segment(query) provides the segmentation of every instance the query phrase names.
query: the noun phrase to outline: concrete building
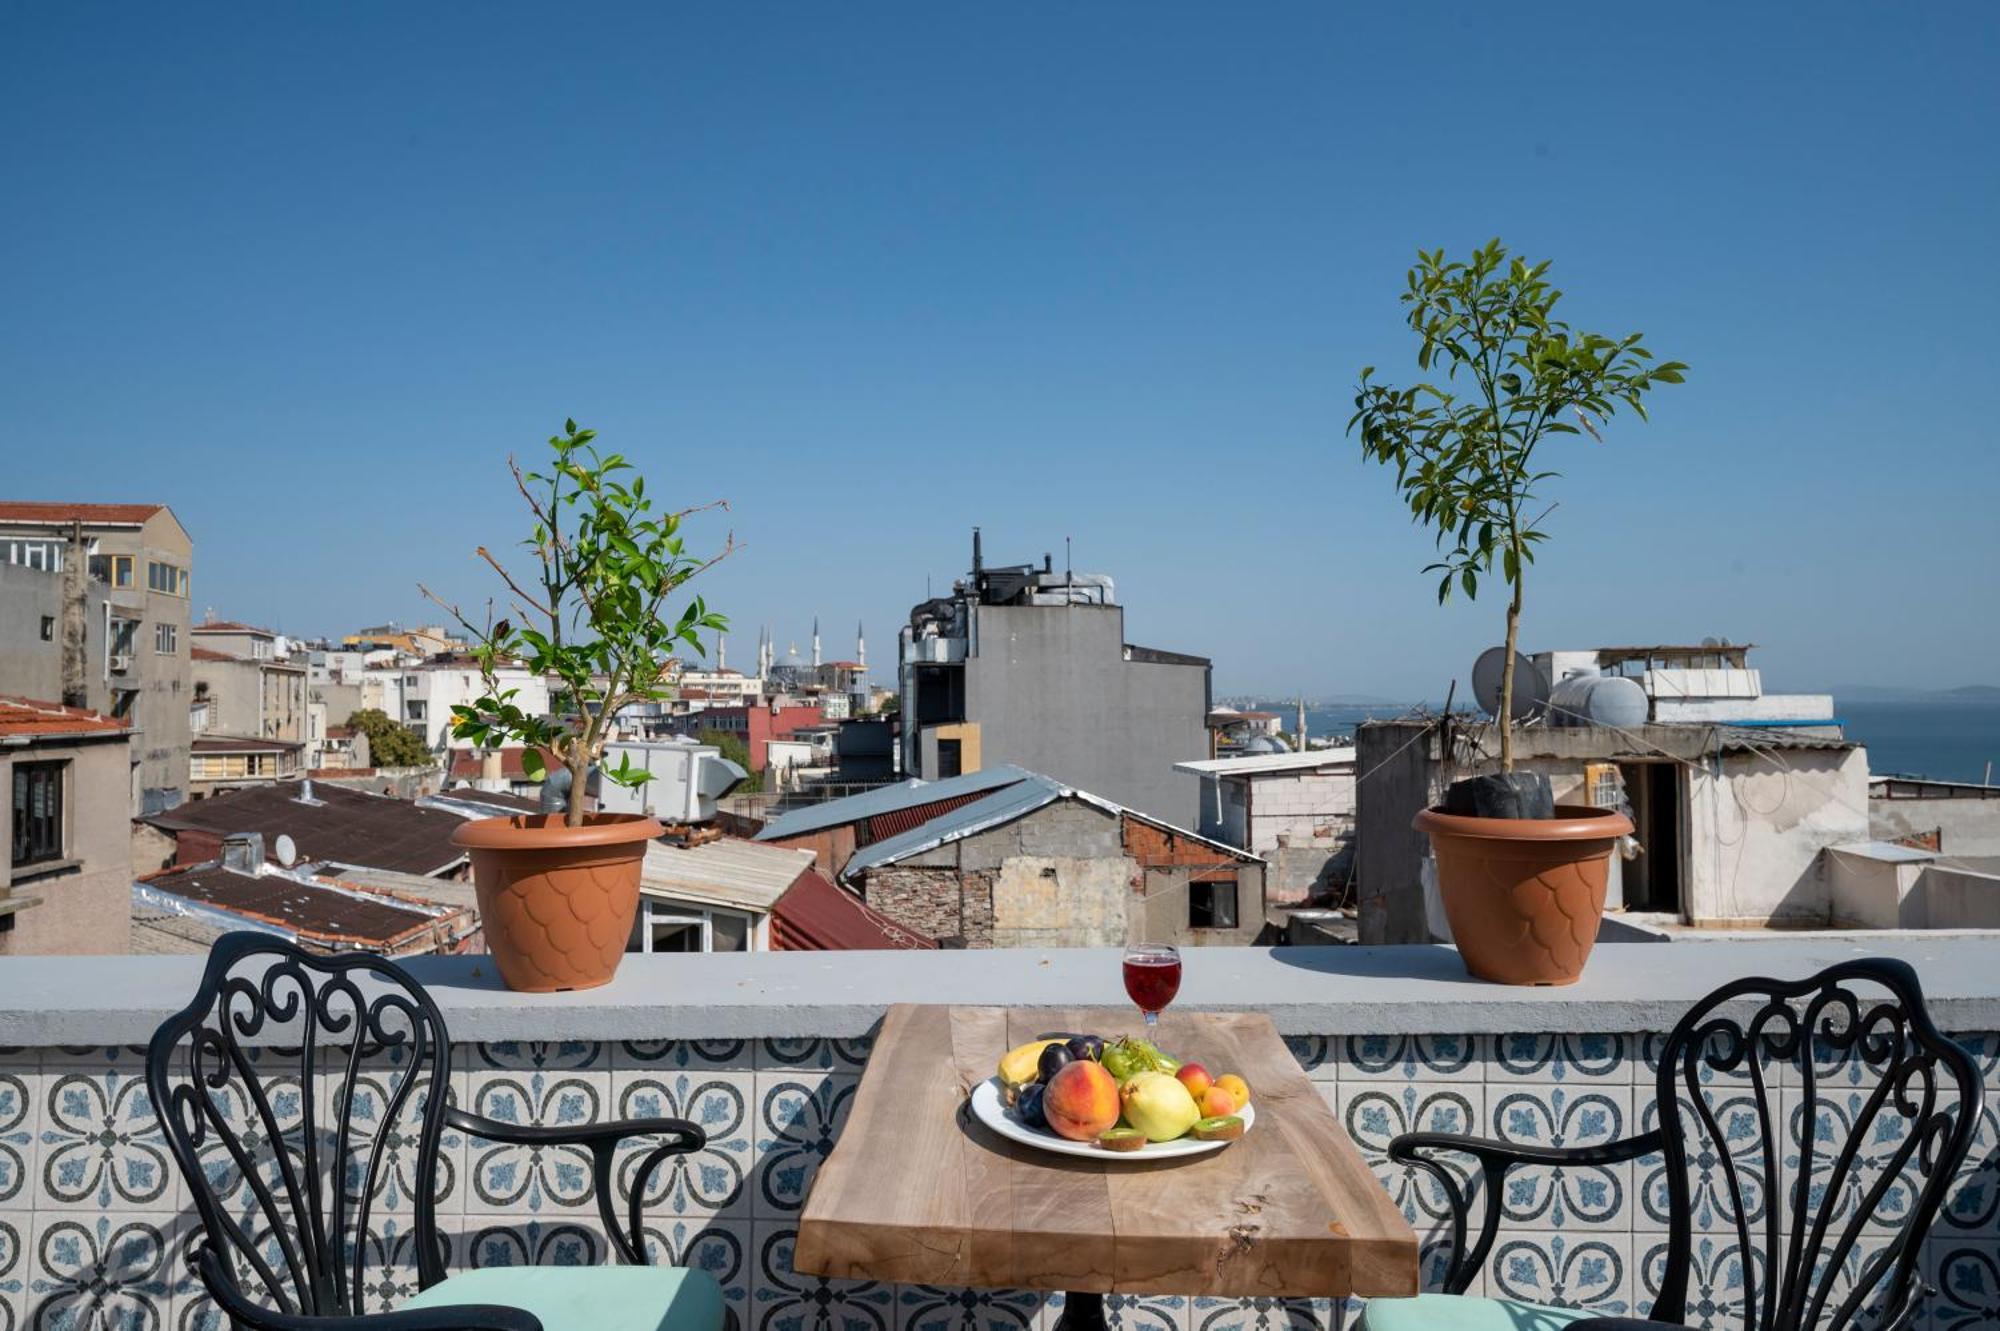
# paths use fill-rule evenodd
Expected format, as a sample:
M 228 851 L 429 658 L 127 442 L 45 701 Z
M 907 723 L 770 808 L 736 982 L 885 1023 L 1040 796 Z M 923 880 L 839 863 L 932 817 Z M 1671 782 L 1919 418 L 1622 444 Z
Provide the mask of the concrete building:
M 129 727 L 103 713 L 6 695 L 0 698 L 0 788 L 8 792 L 3 814 L 9 855 L 0 873 L 0 956 L 51 954 L 118 954 L 126 951 L 130 911 L 131 852 Z
M 838 875 L 880 914 L 945 945 L 976 948 L 1121 946 L 1138 939 L 1198 946 L 1252 943 L 1265 927 L 1264 863 L 1259 857 L 1173 826 L 1039 774 L 1027 773 L 1017 780 L 854 851 Z M 881 804 L 874 791 L 855 799 Z
M 2000 786 L 1912 777 L 1888 776 L 1872 778 L 1869 789 L 1869 837 L 1922 848 L 1962 860 L 1968 858 L 1990 862 L 1990 866 L 2000 870 Z
M 1206 837 L 1256 853 L 1266 861 L 1266 895 L 1271 905 L 1290 905 L 1334 895 L 1346 882 L 1351 871 L 1355 836 L 1355 749 L 1348 747 L 1204 760 L 1178 765 L 1201 780 L 1199 831 Z
M 698 712 L 662 718 L 666 733 L 696 737 L 711 732 L 738 737 L 746 743 L 751 771 L 762 773 L 769 763 L 768 745 L 773 739 L 788 739 L 801 730 L 826 725 L 826 719 L 818 705 L 774 700 L 768 703 L 736 706 L 710 706 Z
M 1823 851 L 1868 839 L 1867 751 L 1853 741 L 1799 731 L 1736 726 L 1644 723 L 1633 728 L 1522 726 L 1515 734 L 1517 768 L 1549 775 L 1557 802 L 1624 808 L 1633 820 L 1636 857 L 1616 860 L 1610 908 L 1705 927 L 1826 926 L 1836 921 L 1832 869 Z M 1443 933 L 1434 888 L 1426 891 L 1428 842 L 1409 825 L 1418 810 L 1439 800 L 1448 781 L 1444 734 L 1449 730 L 1453 773 L 1460 776 L 1491 768 L 1492 731 L 1459 719 L 1447 728 L 1433 718 L 1366 723 L 1357 730 L 1357 890 L 1362 943 L 1427 942 Z
M 437 655 L 416 663 L 370 667 L 364 672 L 362 700 L 366 706 L 377 708 L 422 736 L 428 749 L 441 754 L 450 744 L 451 707 L 470 704 L 485 694 L 487 686 L 476 663 L 465 656 Z M 514 703 L 532 715 L 548 715 L 552 704 L 547 679 L 518 666 L 501 666 L 496 672 L 497 687 L 515 691 Z
M 912 776 L 935 780 L 1000 762 L 1026 767 L 1181 827 L 1195 821 L 1198 782 L 1174 764 L 1209 756 L 1204 720 L 1210 708 L 1210 663 L 1206 658 L 1136 646 L 1125 641 L 1123 614 L 1109 576 L 1056 572 L 1046 555 L 1041 567 L 986 568 L 976 530 L 971 574 L 955 584 L 951 595 L 918 604 L 899 636 L 903 771 Z
M 1747 656 L 1754 645 L 1711 640 L 1698 645 L 1625 646 L 1539 653 L 1534 659 L 1547 683 L 1558 687 L 1566 680 L 1604 675 L 1636 682 L 1647 700 L 1647 719 L 1656 723 L 1715 723 L 1795 729 L 1803 727 L 1837 727 L 1831 694 L 1765 694 L 1760 671 L 1748 665 Z M 1571 718 L 1557 714 L 1558 723 Z
M 188 668 L 192 543 L 184 528 L 165 505 L 0 501 L 0 566 L 11 566 L 0 580 L 0 690 L 97 711 L 129 723 L 129 804 L 135 815 L 170 808 L 185 798 L 189 757 Z
M 266 656 L 255 658 L 211 650 L 200 633 L 190 656 L 193 697 L 208 704 L 203 733 L 304 744 L 308 737 L 308 698 L 307 669 L 305 664 Z

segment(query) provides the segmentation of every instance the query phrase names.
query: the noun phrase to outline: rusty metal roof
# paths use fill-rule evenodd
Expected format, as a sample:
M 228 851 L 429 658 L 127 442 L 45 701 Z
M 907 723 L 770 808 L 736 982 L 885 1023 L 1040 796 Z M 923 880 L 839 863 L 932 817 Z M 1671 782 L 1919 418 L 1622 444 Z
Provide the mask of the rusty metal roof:
M 405 901 L 380 891 L 358 886 L 306 882 L 282 873 L 248 874 L 212 863 L 154 874 L 139 880 L 140 888 L 289 932 L 303 941 L 326 947 L 346 947 L 395 952 L 432 937 L 448 940 L 460 911 Z
M 262 832 L 268 849 L 280 833 L 291 836 L 302 859 L 338 861 L 432 876 L 450 870 L 462 862 L 466 853 L 451 844 L 451 834 L 464 823 L 460 815 L 327 782 L 286 781 L 216 794 L 140 820 L 168 832 L 203 831 L 220 836 L 235 832 Z M 303 802 L 309 790 L 312 803 Z

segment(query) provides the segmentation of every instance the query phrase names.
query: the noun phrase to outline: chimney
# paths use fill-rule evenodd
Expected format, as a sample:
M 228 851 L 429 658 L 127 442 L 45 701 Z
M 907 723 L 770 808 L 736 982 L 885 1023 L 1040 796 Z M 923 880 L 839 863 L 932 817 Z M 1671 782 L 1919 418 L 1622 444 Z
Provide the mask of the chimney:
M 973 556 L 972 571 L 976 579 L 983 570 L 983 549 L 980 528 L 976 526 L 973 529 Z
M 293 801 L 300 804 L 316 806 L 325 803 L 315 797 L 312 778 L 306 778 L 300 782 L 300 791 Z
M 88 554 L 80 520 L 72 520 L 64 559 L 60 615 L 60 647 L 61 701 L 65 706 L 83 708 L 88 706 L 87 626 L 88 622 L 87 570 Z
M 247 875 L 256 876 L 264 873 L 265 861 L 264 837 L 258 832 L 237 832 L 227 834 L 222 840 L 220 860 L 222 868 Z

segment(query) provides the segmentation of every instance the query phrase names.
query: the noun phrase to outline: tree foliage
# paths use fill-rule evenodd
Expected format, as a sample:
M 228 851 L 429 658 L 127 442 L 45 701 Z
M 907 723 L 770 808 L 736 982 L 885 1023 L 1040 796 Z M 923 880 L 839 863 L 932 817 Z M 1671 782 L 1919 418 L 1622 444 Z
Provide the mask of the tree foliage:
M 1683 383 L 1684 363 L 1654 360 L 1636 332 L 1620 338 L 1574 331 L 1554 314 L 1563 294 L 1545 278 L 1550 265 L 1511 257 L 1497 238 L 1462 261 L 1447 261 L 1443 250 L 1420 252 L 1402 297 L 1408 326 L 1418 335 L 1417 367 L 1428 375 L 1441 367 L 1444 375 L 1400 388 L 1376 382 L 1372 365 L 1360 373 L 1348 433 L 1358 433 L 1365 458 L 1395 467 L 1398 486 L 1417 523 L 1432 528 L 1442 557 L 1425 569 L 1438 574 L 1440 604 L 1457 589 L 1471 599 L 1496 566 L 1510 590 L 1500 724 L 1502 770 L 1512 770 L 1511 704 L 1523 581 L 1553 506 L 1538 510 L 1538 488 L 1558 474 L 1538 467 L 1535 452 L 1548 436 L 1584 432 L 1601 442 L 1599 428 L 1624 407 L 1645 420 L 1644 396 L 1658 385 Z
M 368 737 L 371 764 L 378 767 L 411 767 L 430 766 L 435 759 L 418 733 L 395 721 L 380 709 L 366 708 L 353 712 L 345 723 L 351 729 L 360 731 Z
M 736 734 L 717 730 L 704 730 L 699 733 L 698 742 L 716 748 L 719 756 L 740 766 L 750 776 L 743 789 L 751 791 L 760 791 L 766 788 L 768 772 L 758 772 L 752 768 L 747 740 Z
M 552 457 L 545 470 L 525 472 L 511 457 L 508 463 L 534 521 L 524 546 L 540 570 L 534 577 L 518 578 L 483 546 L 476 552 L 499 576 L 510 593 L 511 614 L 477 627 L 458 609 L 421 588 L 471 633 L 487 692 L 469 705 L 453 706 L 452 734 L 484 747 L 525 744 L 524 767 L 532 778 L 544 776 L 541 749 L 549 750 L 572 773 L 572 791 L 584 791 L 589 768 L 600 761 L 621 707 L 670 695 L 666 666 L 681 646 L 705 656 L 703 636 L 726 630 L 726 620 L 697 595 L 669 607 L 686 583 L 735 549 L 732 536 L 718 553 L 704 560 L 689 553 L 680 529 L 688 515 L 720 504 L 669 512 L 655 511 L 643 478 L 621 454 L 598 451 L 594 433 L 570 421 L 548 442 Z M 514 662 L 553 681 L 552 691 L 575 704 L 554 717 L 533 716 L 518 706 L 515 689 L 500 687 L 498 670 Z M 602 768 L 604 777 L 629 788 L 642 785 L 651 775 L 622 756 L 619 765 Z M 580 827 L 585 815 L 582 799 L 572 799 L 567 822 Z

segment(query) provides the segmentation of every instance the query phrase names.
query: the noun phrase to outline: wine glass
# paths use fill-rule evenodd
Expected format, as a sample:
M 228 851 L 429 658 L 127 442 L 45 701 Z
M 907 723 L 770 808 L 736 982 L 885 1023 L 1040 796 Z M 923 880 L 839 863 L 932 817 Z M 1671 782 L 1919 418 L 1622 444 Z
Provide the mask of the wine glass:
M 1156 944 L 1133 944 L 1126 949 L 1123 960 L 1123 976 L 1126 993 L 1142 1012 L 1150 1036 L 1157 1024 L 1158 1015 L 1176 996 L 1181 983 L 1182 965 L 1178 949 L 1172 945 Z

